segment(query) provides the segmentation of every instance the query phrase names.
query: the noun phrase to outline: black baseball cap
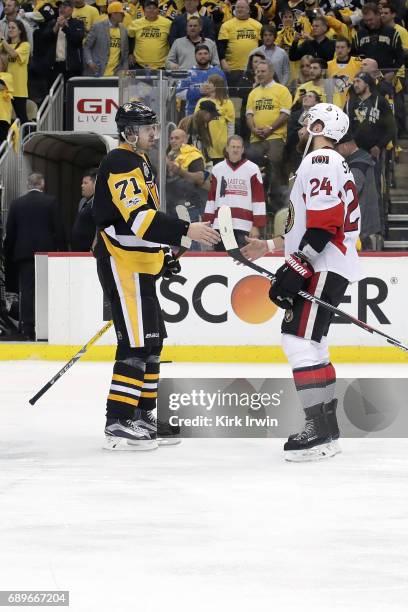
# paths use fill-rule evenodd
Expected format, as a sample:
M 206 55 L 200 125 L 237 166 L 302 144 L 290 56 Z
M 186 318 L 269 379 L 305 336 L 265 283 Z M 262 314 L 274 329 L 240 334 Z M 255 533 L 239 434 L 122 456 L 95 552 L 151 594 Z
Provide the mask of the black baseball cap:
M 369 86 L 371 90 L 375 87 L 376 84 L 374 79 L 372 76 L 365 72 L 360 72 L 356 75 L 355 75 L 354 79 L 359 79 L 363 81 Z

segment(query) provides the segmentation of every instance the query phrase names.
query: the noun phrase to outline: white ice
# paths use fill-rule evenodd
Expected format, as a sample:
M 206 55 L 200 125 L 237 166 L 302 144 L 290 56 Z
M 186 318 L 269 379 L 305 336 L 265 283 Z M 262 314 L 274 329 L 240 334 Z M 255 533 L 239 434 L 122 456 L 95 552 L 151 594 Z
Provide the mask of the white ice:
M 110 380 L 111 364 L 78 363 L 32 408 L 27 401 L 62 365 L 52 362 L 1 362 L 0 517 L 0 589 L 70 590 L 71 610 L 78 612 L 213 612 L 294 611 L 384 612 L 408 610 L 408 441 L 401 439 L 342 440 L 343 453 L 325 462 L 289 465 L 282 460 L 282 441 L 274 439 L 187 439 L 180 446 L 146 453 L 112 453 L 102 450 L 105 397 Z M 170 364 L 162 366 L 164 376 L 238 376 L 255 377 L 291 375 L 287 366 L 232 364 L 226 366 Z M 339 365 L 338 376 L 407 376 L 408 366 Z

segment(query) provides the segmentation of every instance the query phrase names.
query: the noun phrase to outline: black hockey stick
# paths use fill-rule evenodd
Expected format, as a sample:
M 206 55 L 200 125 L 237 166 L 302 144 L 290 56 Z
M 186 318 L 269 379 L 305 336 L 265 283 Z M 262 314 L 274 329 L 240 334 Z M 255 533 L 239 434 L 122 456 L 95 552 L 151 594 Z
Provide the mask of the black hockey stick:
M 221 206 L 218 212 L 218 217 L 220 228 L 220 233 L 226 250 L 229 256 L 248 267 L 256 271 L 265 277 L 272 281 L 275 277 L 273 273 L 245 258 L 242 254 L 238 246 L 234 235 L 232 222 L 231 211 L 228 206 Z M 298 295 L 305 299 L 326 309 L 335 314 L 344 318 L 359 327 L 372 334 L 375 334 L 384 337 L 388 343 L 407 352 L 408 352 L 408 347 L 404 345 L 398 340 L 371 326 L 365 323 L 319 298 L 304 291 L 299 291 Z
M 112 326 L 113 322 L 109 321 L 70 359 L 59 372 L 38 391 L 29 401 L 30 405 L 34 405 L 40 397 L 41 397 L 65 374 L 67 370 L 71 368 L 103 334 Z

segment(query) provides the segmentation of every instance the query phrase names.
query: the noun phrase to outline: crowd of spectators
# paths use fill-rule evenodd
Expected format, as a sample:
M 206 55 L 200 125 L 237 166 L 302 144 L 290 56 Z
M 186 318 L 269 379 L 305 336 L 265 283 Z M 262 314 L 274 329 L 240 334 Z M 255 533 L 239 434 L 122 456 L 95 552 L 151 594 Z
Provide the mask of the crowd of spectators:
M 259 167 L 263 177 L 267 217 L 271 225 L 276 212 L 287 205 L 289 176 L 296 170 L 300 157 L 296 150 L 298 132 L 308 108 L 321 101 L 335 104 L 345 109 L 350 118 L 349 142 L 358 150 L 373 173 L 380 221 L 368 225 L 377 228 L 363 235 L 365 248 L 379 243 L 366 237 L 385 233 L 386 209 L 382 196 L 382 172 L 386 151 L 397 151 L 399 137 L 406 136 L 404 97 L 406 84 L 405 65 L 408 52 L 408 11 L 404 0 L 380 0 L 376 3 L 352 0 L 130 0 L 124 3 L 113 0 L 95 0 L 94 5 L 81 0 L 35 0 L 31 3 L 17 0 L 0 0 L 0 142 L 5 138 L 13 116 L 26 121 L 27 98 L 40 105 L 57 75 L 62 74 L 65 80 L 80 75 L 97 77 L 117 75 L 124 69 L 187 71 L 188 76 L 179 78 L 176 90 L 179 126 L 171 137 L 168 154 L 167 197 L 169 209 L 175 209 L 183 200 L 190 203 L 192 217 L 203 216 L 213 168 L 223 161 L 228 140 L 234 133 L 243 139 L 244 155 Z

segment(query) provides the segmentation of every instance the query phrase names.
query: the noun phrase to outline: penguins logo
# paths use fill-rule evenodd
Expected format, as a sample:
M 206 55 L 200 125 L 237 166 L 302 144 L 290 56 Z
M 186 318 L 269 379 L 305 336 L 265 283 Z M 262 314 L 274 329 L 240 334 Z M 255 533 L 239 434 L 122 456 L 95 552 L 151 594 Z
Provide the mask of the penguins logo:
M 287 216 L 285 224 L 285 234 L 287 234 L 292 228 L 294 224 L 294 215 L 295 215 L 294 211 L 294 207 L 291 201 L 289 201 L 288 213 Z

